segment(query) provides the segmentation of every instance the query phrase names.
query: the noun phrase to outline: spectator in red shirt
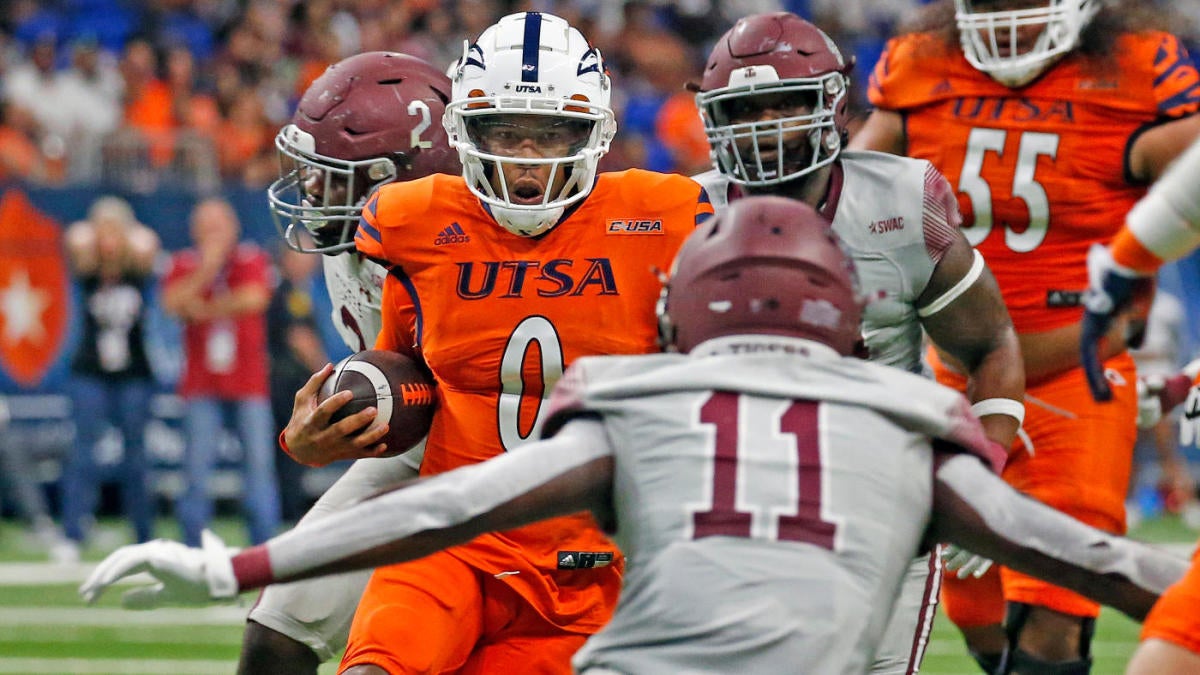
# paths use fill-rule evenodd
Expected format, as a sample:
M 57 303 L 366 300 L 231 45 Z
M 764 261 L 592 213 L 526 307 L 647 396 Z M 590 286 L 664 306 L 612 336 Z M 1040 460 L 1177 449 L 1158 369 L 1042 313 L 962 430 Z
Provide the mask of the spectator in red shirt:
M 251 541 L 261 542 L 273 535 L 280 523 L 280 507 L 274 464 L 274 428 L 269 401 L 265 311 L 271 298 L 270 263 L 265 251 L 250 243 L 239 243 L 240 226 L 233 208 L 224 200 L 213 198 L 199 202 L 192 211 L 190 228 L 194 247 L 176 253 L 163 283 L 163 309 L 183 322 L 185 367 L 178 389 L 185 402 L 185 490 L 177 502 L 177 511 L 186 543 L 199 546 L 201 532 L 212 518 L 213 502 L 208 485 L 220 448 L 220 432 L 231 421 L 242 448 L 242 503 L 248 519 Z

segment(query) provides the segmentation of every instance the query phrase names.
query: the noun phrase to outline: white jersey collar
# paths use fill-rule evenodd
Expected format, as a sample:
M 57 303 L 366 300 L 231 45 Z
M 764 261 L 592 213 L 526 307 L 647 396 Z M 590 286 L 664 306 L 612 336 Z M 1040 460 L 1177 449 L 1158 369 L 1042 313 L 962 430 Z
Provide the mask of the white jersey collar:
M 822 360 L 834 360 L 843 358 L 836 350 L 820 342 L 806 339 L 772 335 L 753 334 L 718 337 L 702 342 L 689 352 L 690 357 L 704 357 L 718 355 L 758 354 L 767 353 L 789 353 Z

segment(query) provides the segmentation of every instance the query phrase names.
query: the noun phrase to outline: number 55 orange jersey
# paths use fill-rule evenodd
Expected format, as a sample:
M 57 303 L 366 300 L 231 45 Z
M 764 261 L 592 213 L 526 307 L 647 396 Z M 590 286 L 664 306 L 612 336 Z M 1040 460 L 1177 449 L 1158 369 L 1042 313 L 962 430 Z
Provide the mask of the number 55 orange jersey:
M 657 351 L 656 303 L 662 286 L 656 270 L 668 270 L 679 247 L 698 222 L 713 212 L 705 192 L 687 177 L 633 170 L 599 175 L 593 191 L 553 229 L 536 239 L 518 236 L 498 226 L 461 178 L 442 175 L 382 187 L 366 205 L 356 239 L 358 250 L 389 267 L 383 302 L 384 327 L 375 348 L 419 351 L 437 379 L 440 401 L 427 442 L 422 474 L 437 474 L 511 450 L 536 437 L 551 389 L 574 359 L 589 355 L 634 354 Z M 488 575 L 504 573 L 503 580 L 550 620 L 597 628 L 606 621 L 619 589 L 620 563 L 614 547 L 585 514 L 481 538 L 450 553 Z M 598 589 L 564 583 L 562 577 L 586 568 Z
M 1078 364 L 1046 355 L 1078 353 L 1078 336 L 1072 332 L 1082 317 L 1080 298 L 1087 285 L 1086 253 L 1093 243 L 1107 243 L 1123 226 L 1125 215 L 1146 190 L 1128 160 L 1141 133 L 1157 124 L 1194 114 L 1200 105 L 1200 76 L 1176 38 L 1160 31 L 1128 32 L 1114 35 L 1110 57 L 1089 57 L 1080 49 L 1072 50 L 1026 86 L 1008 88 L 969 64 L 956 40 L 936 33 L 916 33 L 893 39 L 871 76 L 869 95 L 874 105 L 902 116 L 908 155 L 933 162 L 957 190 L 967 239 L 983 254 L 996 279 L 1022 345 L 1027 375 L 1025 434 L 1011 451 L 1003 476 L 1010 485 L 1029 496 L 1103 530 L 1119 533 L 1125 529 L 1124 505 L 1136 432 L 1136 372 L 1131 356 L 1120 352 L 1104 364 L 1116 386 L 1112 402 L 1094 402 Z M 1071 616 L 1095 617 L 1099 606 L 1086 598 L 1006 568 L 999 575 L 977 580 L 945 579 L 942 605 L 956 625 L 970 627 L 996 625 L 1004 618 L 1004 602 L 1033 605 Z M 965 381 L 932 355 L 930 363 L 939 382 L 963 388 Z
M 913 34 L 892 40 L 870 78 L 869 98 L 874 105 L 904 114 L 909 156 L 930 160 L 958 190 L 967 239 L 983 253 L 996 278 L 1019 334 L 1054 329 L 1080 320 L 1079 293 L 1087 286 L 1085 255 L 1092 242 L 1107 242 L 1121 226 L 1126 213 L 1145 192 L 1145 186 L 1131 184 L 1126 161 L 1128 149 L 1138 133 L 1149 125 L 1194 113 L 1200 106 L 1200 82 L 1185 50 L 1175 37 L 1158 31 L 1122 35 L 1115 47 L 1115 67 L 1100 69 L 1074 53 L 1047 71 L 1042 77 L 1022 89 L 1007 88 L 969 65 L 960 50 L 933 34 Z

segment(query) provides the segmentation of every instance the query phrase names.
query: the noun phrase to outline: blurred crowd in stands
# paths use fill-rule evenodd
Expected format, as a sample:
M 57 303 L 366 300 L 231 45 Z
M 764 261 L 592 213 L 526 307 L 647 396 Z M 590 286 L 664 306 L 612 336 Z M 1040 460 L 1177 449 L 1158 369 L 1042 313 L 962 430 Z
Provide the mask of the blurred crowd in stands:
M 489 0 L 13 0 L 0 4 L 0 75 L 3 103 L 0 113 L 0 179 L 17 177 L 44 185 L 103 184 L 143 194 L 170 180 L 204 193 L 232 180 L 250 187 L 265 186 L 278 172 L 271 138 L 288 119 L 300 94 L 328 65 L 356 52 L 374 50 L 404 51 L 448 67 L 461 53 L 462 43 L 507 12 L 538 8 L 560 14 L 594 38 L 612 66 L 620 99 L 615 101 L 621 131 L 604 169 L 635 167 L 691 173 L 708 167 L 708 150 L 686 82 L 697 79 L 712 42 L 742 14 L 783 8 L 814 19 L 859 59 L 858 77 L 865 77 L 887 38 L 919 0 L 690 0 L 679 2 L 572 0 L 517 2 Z

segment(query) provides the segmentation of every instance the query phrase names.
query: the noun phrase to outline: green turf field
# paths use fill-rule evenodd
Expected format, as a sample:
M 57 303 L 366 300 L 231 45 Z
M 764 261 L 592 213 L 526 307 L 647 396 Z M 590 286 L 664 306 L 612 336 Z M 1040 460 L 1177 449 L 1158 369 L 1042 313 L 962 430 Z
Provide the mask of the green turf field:
M 75 587 L 106 550 L 122 542 L 122 530 L 109 522 L 101 523 L 102 543 L 85 552 L 83 564 L 59 566 L 44 563 L 44 554 L 26 533 L 9 521 L 0 521 L 0 674 L 98 674 L 211 675 L 234 672 L 247 597 L 242 606 L 133 612 L 121 610 L 115 593 L 102 599 L 96 607 L 84 607 L 75 594 Z M 1095 662 L 1094 675 L 1119 675 L 1137 641 L 1138 625 L 1110 610 L 1100 617 L 1094 648 Z M 922 672 L 931 675 L 964 675 L 978 672 L 965 652 L 952 626 L 939 617 Z M 1141 525 L 1134 535 L 1149 541 L 1179 544 L 1194 542 L 1197 535 L 1169 517 Z M 243 541 L 240 528 L 230 521 L 223 521 L 215 528 L 230 544 Z M 159 535 L 170 537 L 176 533 L 172 522 L 160 522 Z M 321 670 L 322 674 L 336 672 L 332 663 Z

